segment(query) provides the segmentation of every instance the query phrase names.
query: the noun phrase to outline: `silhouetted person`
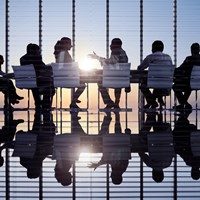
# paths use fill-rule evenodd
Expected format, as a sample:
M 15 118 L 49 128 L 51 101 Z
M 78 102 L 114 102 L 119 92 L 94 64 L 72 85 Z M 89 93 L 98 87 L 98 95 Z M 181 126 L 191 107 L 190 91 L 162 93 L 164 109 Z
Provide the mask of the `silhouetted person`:
M 115 134 L 112 134 L 111 138 L 104 139 L 108 142 L 106 142 L 106 147 L 103 146 L 103 154 L 101 159 L 96 163 L 91 163 L 87 166 L 95 169 L 98 167 L 105 164 L 109 164 L 111 167 L 111 179 L 113 184 L 118 185 L 122 183 L 123 179 L 123 174 L 126 170 L 128 166 L 131 155 L 129 151 L 130 150 L 130 146 L 127 142 L 127 135 L 122 134 L 121 128 L 119 112 L 115 112 Z M 109 115 L 111 114 L 109 113 L 104 118 L 99 134 L 103 136 L 109 135 L 109 126 L 112 119 Z M 126 129 L 125 133 L 130 134 L 130 130 Z M 117 147 L 115 143 L 116 142 L 116 140 L 119 145 Z M 126 141 L 126 144 L 124 144 L 124 141 Z M 110 148 L 109 145 L 109 140 L 110 142 Z
M 42 59 L 40 48 L 37 44 L 33 44 L 31 43 L 27 45 L 27 53 L 23 56 L 20 59 L 20 64 L 23 65 L 33 64 L 34 66 L 37 78 L 37 88 L 33 88 L 32 91 L 33 96 L 35 103 L 36 110 L 37 109 L 42 109 L 40 108 L 47 109 L 51 108 L 52 102 L 53 97 L 55 93 L 55 88 L 54 90 L 52 75 L 52 71 L 51 67 L 45 65 Z M 42 101 L 40 95 L 43 95 L 43 99 Z
M 60 39 L 62 40 L 57 41 L 57 42 L 54 47 L 54 54 L 56 62 L 57 63 L 70 63 L 74 61 L 69 53 L 69 52 L 72 46 L 71 41 L 71 39 L 67 37 L 64 37 Z M 85 87 L 86 87 L 84 83 L 80 83 L 80 87 L 78 87 L 76 91 L 73 94 L 72 103 L 71 101 L 70 108 L 72 108 L 79 109 L 79 106 L 75 103 L 79 103 L 82 102 L 78 99 L 84 91 Z
M 13 106 L 12 108 L 11 104 L 15 105 L 13 104 L 18 104 L 20 99 L 21 100 L 24 98 L 20 96 L 16 93 L 16 89 L 12 81 L 8 78 L 9 76 L 9 74 L 8 74 L 4 72 L 3 72 L 1 68 L 4 62 L 4 59 L 2 55 L 0 55 L 0 84 L 3 89 L 2 90 L 3 94 L 4 92 L 5 97 L 4 108 L 13 109 Z
M 142 160 L 147 166 L 152 168 L 152 177 L 155 182 L 162 182 L 164 178 L 164 172 L 163 170 L 171 165 L 174 155 L 173 138 L 171 130 L 171 126 L 167 123 L 163 122 L 163 120 L 162 113 L 156 114 L 158 113 L 152 112 L 147 114 L 147 118 L 142 127 L 142 130 L 140 131 L 140 135 L 142 143 L 146 143 L 148 146 L 148 152 L 140 151 L 138 153 Z M 153 126 L 153 132 L 150 132 L 150 131 Z
M 80 154 L 79 147 L 80 143 L 79 145 L 80 139 L 79 141 L 80 136 L 85 134 L 85 133 L 80 123 L 79 124 L 80 117 L 78 116 L 78 112 L 71 112 L 71 134 L 64 134 L 56 135 L 54 141 L 54 159 L 56 159 L 56 164 L 54 169 L 55 173 L 55 176 L 56 180 L 64 186 L 69 186 L 72 182 L 72 175 L 70 171 L 70 170 L 75 163 L 79 158 L 79 152 Z
M 106 58 L 108 59 L 99 56 L 94 53 L 95 54 L 89 54 L 89 57 L 95 59 L 100 60 L 98 61 L 102 64 L 100 65 L 109 64 L 124 63 L 128 63 L 128 58 L 126 53 L 122 48 L 122 43 L 121 39 L 117 38 L 113 38 L 115 39 L 112 39 L 110 47 L 111 53 L 110 58 Z M 120 108 L 119 106 L 121 94 L 121 88 L 115 88 L 114 90 L 115 98 L 115 102 L 112 101 L 106 88 L 102 87 L 102 83 L 98 83 L 99 89 L 100 92 L 103 100 L 106 105 L 105 109 L 109 109 L 113 107 L 116 108 Z
M 152 43 L 152 54 L 148 55 L 142 62 L 138 67 L 138 70 L 144 70 L 148 68 L 150 64 L 164 64 L 171 65 L 172 63 L 171 57 L 167 54 L 163 53 L 164 47 L 163 41 L 157 40 Z M 158 107 L 158 105 L 159 102 L 161 108 L 164 104 L 162 97 L 166 94 L 168 93 L 168 91 L 163 89 L 154 89 L 153 92 L 153 94 L 147 86 L 147 78 L 145 78 L 144 80 L 143 78 L 141 85 L 140 84 L 140 89 L 142 92 L 145 98 L 147 103 L 144 107 L 145 109 L 148 108 L 154 108 Z M 156 99 L 157 97 L 158 99 L 158 103 L 157 102 Z
M 48 155 L 52 155 L 53 151 L 53 140 L 55 133 L 55 125 L 53 121 L 53 117 L 51 112 L 48 111 L 43 113 L 43 115 L 38 111 L 36 111 L 34 116 L 34 120 L 32 130 L 26 133 L 23 133 L 25 138 L 26 136 L 28 140 L 28 138 L 30 134 L 35 134 L 37 137 L 36 144 L 36 148 L 34 153 L 32 157 L 23 157 L 23 155 L 20 156 L 20 164 L 27 169 L 27 177 L 31 179 L 33 178 L 37 178 L 41 175 L 42 169 L 42 165 L 43 161 Z M 43 122 L 42 119 L 42 115 L 43 117 Z
M 8 112 L 4 111 L 4 127 L 3 125 L 1 130 L 0 128 L 0 168 L 4 163 L 4 159 L 2 155 L 1 156 L 2 150 L 4 150 L 6 148 L 14 148 L 14 144 L 13 140 L 15 136 L 17 125 L 24 122 L 24 120 L 20 119 L 14 120 L 13 117 L 13 112 Z
M 200 165 L 200 155 L 195 155 L 192 150 L 192 144 L 193 146 L 191 139 L 191 132 L 195 131 L 197 130 L 197 126 L 193 124 L 192 125 L 188 119 L 188 118 L 191 112 L 186 112 L 188 113 L 182 112 L 181 113 L 179 117 L 175 123 L 173 131 L 174 140 L 175 144 L 175 150 L 178 155 L 183 159 L 186 164 L 186 165 L 191 167 L 191 176 L 194 180 L 198 180 L 200 177 L 200 169 L 199 171 Z M 195 148 L 200 148 L 196 146 Z M 198 145 L 200 144 L 196 144 L 194 145 Z
M 200 66 L 200 57 L 199 50 L 200 52 L 200 47 L 198 43 L 193 43 L 191 46 L 191 56 L 186 57 L 184 61 L 175 71 L 175 78 L 173 88 L 175 95 L 177 99 L 180 104 L 175 107 L 177 109 L 192 109 L 192 107 L 188 102 L 191 92 L 190 82 L 190 78 L 193 66 Z

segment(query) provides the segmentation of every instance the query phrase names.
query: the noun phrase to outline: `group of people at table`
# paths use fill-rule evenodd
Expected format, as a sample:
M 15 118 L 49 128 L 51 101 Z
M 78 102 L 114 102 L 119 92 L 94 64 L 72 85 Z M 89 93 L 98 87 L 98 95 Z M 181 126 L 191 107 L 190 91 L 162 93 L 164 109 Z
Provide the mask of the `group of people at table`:
M 200 66 L 200 47 L 198 43 L 193 43 L 191 46 L 191 55 L 186 57 L 182 64 L 175 70 L 173 88 L 176 97 L 179 103 L 175 108 L 178 109 L 190 109 L 193 107 L 188 102 L 191 93 L 190 82 L 190 77 L 192 69 L 194 65 Z M 52 69 L 43 62 L 40 47 L 36 44 L 31 43 L 27 45 L 27 51 L 25 55 L 20 58 L 20 65 L 24 65 L 33 64 L 36 72 L 36 77 L 43 76 L 41 75 L 52 77 Z M 152 53 L 146 56 L 139 66 L 137 68 L 139 71 L 147 69 L 150 64 L 163 64 L 172 65 L 172 58 L 167 54 L 163 53 L 164 46 L 163 41 L 157 40 L 152 43 Z M 110 45 L 111 54 L 109 58 L 104 58 L 99 56 L 94 53 L 87 55 L 92 59 L 98 60 L 102 66 L 105 64 L 128 63 L 128 57 L 122 46 L 122 42 L 120 38 L 113 38 Z M 5 100 L 4 108 L 13 109 L 12 105 L 20 103 L 18 102 L 24 98 L 16 94 L 16 89 L 12 81 L 7 74 L 2 71 L 1 68 L 4 62 L 3 56 L 0 55 L 0 83 L 2 87 L 1 91 L 9 98 L 9 101 Z M 42 90 L 43 99 L 40 98 L 41 92 L 39 88 L 42 84 L 43 80 L 38 78 L 37 81 L 38 88 L 33 88 L 32 93 L 35 103 L 36 109 L 47 109 L 51 108 L 53 97 L 55 93 L 55 89 L 53 85 L 53 78 L 49 78 L 49 86 Z M 146 105 L 143 105 L 145 109 L 161 107 L 165 105 L 163 98 L 164 94 L 166 91 L 162 89 L 154 89 L 152 92 L 147 86 L 147 78 L 143 78 L 140 84 L 140 89 L 146 100 Z M 73 60 L 69 52 L 72 46 L 71 39 L 67 37 L 63 37 L 55 43 L 54 49 L 55 63 L 71 63 Z M 102 83 L 98 83 L 98 87 L 102 97 L 106 109 L 116 108 L 120 109 L 119 105 L 121 94 L 121 88 L 115 88 L 114 91 L 115 101 L 111 99 L 107 89 L 102 86 Z M 83 92 L 86 87 L 84 83 L 80 83 L 80 87 L 75 90 L 70 106 L 71 109 L 79 109 L 78 103 L 80 103 L 79 97 Z

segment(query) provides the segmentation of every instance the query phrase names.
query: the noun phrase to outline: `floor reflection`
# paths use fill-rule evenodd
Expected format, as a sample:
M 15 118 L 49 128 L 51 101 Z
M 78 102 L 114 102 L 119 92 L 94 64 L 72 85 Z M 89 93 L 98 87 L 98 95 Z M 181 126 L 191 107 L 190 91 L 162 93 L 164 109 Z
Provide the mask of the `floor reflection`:
M 0 175 L 2 178 L 0 182 L 0 195 L 1 199 L 27 198 L 31 196 L 33 198 L 43 199 L 49 198 L 53 195 L 58 199 L 73 198 L 71 199 L 114 199 L 120 196 L 124 199 L 128 198 L 143 199 L 150 199 L 159 195 L 163 196 L 163 199 L 181 199 L 185 197 L 193 197 L 199 200 L 200 194 L 198 189 L 199 185 L 200 171 L 200 134 L 198 120 L 198 110 L 188 111 L 176 113 L 172 111 L 161 110 L 144 112 L 134 110 L 130 113 L 120 112 L 74 112 L 55 110 L 53 111 L 29 111 L 1 112 L 0 149 L 1 154 L 0 159 Z M 138 123 L 133 123 L 133 115 L 138 115 Z M 30 194 L 26 192 L 28 190 Z

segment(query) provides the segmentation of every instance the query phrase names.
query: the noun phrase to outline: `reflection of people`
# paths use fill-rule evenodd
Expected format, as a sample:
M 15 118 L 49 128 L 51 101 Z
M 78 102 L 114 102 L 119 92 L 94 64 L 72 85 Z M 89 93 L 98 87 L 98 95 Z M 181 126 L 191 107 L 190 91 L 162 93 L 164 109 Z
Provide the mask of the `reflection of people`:
M 30 178 L 37 178 L 41 175 L 42 167 L 43 160 L 49 155 L 53 155 L 52 154 L 53 139 L 55 134 L 55 126 L 53 122 L 53 118 L 51 113 L 49 112 L 44 112 L 43 114 L 43 123 L 41 119 L 42 117 L 42 116 L 40 112 L 36 111 L 34 118 L 34 121 L 33 125 L 32 130 L 26 133 L 24 133 L 24 137 L 28 138 L 30 134 L 34 134 L 37 136 L 35 153 L 34 153 L 33 157 L 24 157 L 23 154 L 20 157 L 20 164 L 27 169 L 27 177 Z
M 16 93 L 16 89 L 12 81 L 8 78 L 7 77 L 8 74 L 4 73 L 1 68 L 4 62 L 4 59 L 2 55 L 0 55 L 0 84 L 2 88 L 2 85 L 4 89 L 2 91 L 5 95 L 5 103 L 4 108 L 8 108 L 12 109 L 11 103 L 12 105 L 17 104 L 20 102 L 18 101 L 23 99 L 24 98 L 20 96 Z M 7 97 L 10 100 L 8 101 L 7 102 Z M 9 105 L 8 103 L 9 101 Z
M 69 49 L 70 50 L 72 46 L 71 41 L 71 39 L 67 37 L 64 37 L 60 39 L 62 40 L 57 41 L 57 42 L 54 47 L 54 54 L 56 62 L 57 63 L 70 63 L 74 61 L 69 53 Z M 70 103 L 70 108 L 79 108 L 79 106 L 75 103 L 79 103 L 81 102 L 78 98 L 80 97 L 83 92 L 85 88 L 85 84 L 84 83 L 80 83 L 80 88 L 79 86 L 75 92 L 74 92 L 71 104 Z
M 20 59 L 20 64 L 23 65 L 33 64 L 35 69 L 37 78 L 37 82 L 38 88 L 34 88 L 32 89 L 32 93 L 34 98 L 36 110 L 37 109 L 43 108 L 46 109 L 50 108 L 52 104 L 52 100 L 55 93 L 55 90 L 53 86 L 53 80 L 51 76 L 52 76 L 52 70 L 50 67 L 46 66 L 42 60 L 42 58 L 40 48 L 38 45 L 30 43 L 30 44 L 27 45 L 27 53 L 23 56 Z M 41 93 L 43 96 L 43 100 L 41 100 L 40 95 Z M 42 91 L 41 89 L 42 87 Z
M 200 57 L 199 50 L 200 52 L 200 47 L 198 43 L 193 43 L 191 46 L 191 56 L 186 57 L 183 63 L 176 69 L 175 74 L 175 79 L 173 87 L 174 92 L 177 99 L 180 104 L 181 105 L 176 106 L 176 109 L 182 109 L 186 108 L 187 109 L 191 109 L 192 107 L 188 102 L 191 92 L 190 83 L 190 78 L 192 69 L 194 65 L 199 66 L 200 66 Z
M 174 155 L 173 138 L 171 132 L 171 128 L 169 124 L 168 123 L 164 123 L 162 117 L 162 113 L 158 114 L 158 118 L 156 120 L 157 114 L 154 112 L 150 113 L 148 113 L 146 121 L 143 125 L 143 127 L 140 133 L 141 141 L 142 141 L 148 144 L 148 154 L 143 151 L 139 151 L 138 153 L 142 160 L 147 166 L 152 168 L 152 177 L 155 182 L 162 182 L 164 178 L 164 172 L 163 170 L 171 165 Z M 154 132 L 150 132 L 151 127 L 153 127 Z
M 188 119 L 188 117 L 191 112 L 187 112 L 189 113 L 181 113 L 175 124 L 173 131 L 174 140 L 175 144 L 175 150 L 177 154 L 179 154 L 186 164 L 186 165 L 191 167 L 191 176 L 194 180 L 198 180 L 200 177 L 200 169 L 199 171 L 200 165 L 200 155 L 195 155 L 192 150 L 192 147 L 191 132 L 197 130 L 197 126 L 193 124 L 192 125 Z M 197 144 L 196 148 L 199 148 L 199 144 Z
M 13 118 L 13 112 L 4 112 L 4 125 L 0 131 L 0 144 L 3 144 L 0 147 L 0 168 L 3 165 L 4 161 L 4 159 L 1 154 L 2 150 L 6 148 L 12 148 L 14 147 L 13 142 L 14 137 L 16 132 L 16 129 L 17 125 L 24 122 L 25 121 L 21 119 L 15 120 Z
M 157 40 L 152 43 L 152 54 L 148 55 L 142 62 L 138 67 L 138 70 L 143 70 L 149 67 L 149 64 L 167 64 L 171 65 L 172 63 L 171 57 L 168 55 L 163 53 L 164 47 L 164 45 L 162 41 Z M 147 103 L 144 107 L 145 108 L 156 108 L 158 105 L 156 98 L 158 98 L 158 101 L 161 107 L 164 105 L 163 99 L 162 98 L 168 91 L 161 89 L 155 89 L 154 88 L 153 93 L 147 87 L 147 79 L 143 79 L 142 84 L 141 82 L 140 88 L 143 94 L 146 99 Z M 162 70 L 161 68 L 160 70 Z
M 78 112 L 71 112 L 71 119 L 72 125 L 71 130 L 71 134 L 64 134 L 56 135 L 54 139 L 54 149 L 53 158 L 56 159 L 56 164 L 54 169 L 55 173 L 55 176 L 56 180 L 64 186 L 69 186 L 72 182 L 72 175 L 70 171 L 71 168 L 79 158 L 80 139 L 80 135 L 86 134 L 85 133 L 79 122 L 80 118 L 78 115 Z
M 129 131 L 126 132 L 129 134 L 123 134 L 121 131 L 120 119 L 119 112 L 115 112 L 115 134 L 109 134 L 109 125 L 111 121 L 112 118 L 109 116 L 105 116 L 100 130 L 99 133 L 103 138 L 103 154 L 101 159 L 96 163 L 90 163 L 88 167 L 93 168 L 95 169 L 100 166 L 106 164 L 110 164 L 111 168 L 111 177 L 113 184 L 117 185 L 122 183 L 123 178 L 123 174 L 126 170 L 128 166 L 129 162 L 130 157 L 131 159 L 130 146 L 130 140 Z
M 98 61 L 102 64 L 100 65 L 107 64 L 126 63 L 128 62 L 128 58 L 125 51 L 122 48 L 122 43 L 121 39 L 117 38 L 115 38 L 111 41 L 110 50 L 111 48 L 111 53 L 110 58 L 106 59 L 98 56 L 94 53 L 95 54 L 89 54 L 89 57 L 95 59 L 100 60 Z M 121 95 L 121 88 L 117 88 L 114 90 L 115 96 L 115 102 L 112 101 L 106 88 L 102 87 L 102 83 L 99 83 L 98 86 L 99 86 L 99 90 L 103 99 L 104 103 L 104 104 L 108 105 L 104 108 L 110 108 L 114 107 L 115 108 L 119 108 L 120 99 Z

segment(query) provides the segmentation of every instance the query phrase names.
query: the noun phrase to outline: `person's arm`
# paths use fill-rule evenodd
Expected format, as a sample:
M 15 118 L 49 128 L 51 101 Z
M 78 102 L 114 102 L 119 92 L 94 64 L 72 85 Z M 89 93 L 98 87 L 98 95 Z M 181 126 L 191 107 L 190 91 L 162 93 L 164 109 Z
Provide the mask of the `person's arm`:
M 107 58 L 105 58 L 98 56 L 95 52 L 92 54 L 87 55 L 90 57 L 90 58 L 98 60 L 101 64 L 102 65 L 106 64 L 104 63 L 109 64 L 114 64 L 118 63 L 119 59 L 117 55 L 111 55 L 111 57 L 106 59 Z
M 148 68 L 150 61 L 150 59 L 148 55 L 137 68 L 137 70 L 141 70 L 139 71 L 144 70 L 147 68 Z

